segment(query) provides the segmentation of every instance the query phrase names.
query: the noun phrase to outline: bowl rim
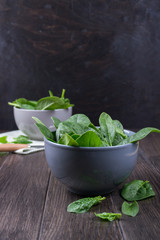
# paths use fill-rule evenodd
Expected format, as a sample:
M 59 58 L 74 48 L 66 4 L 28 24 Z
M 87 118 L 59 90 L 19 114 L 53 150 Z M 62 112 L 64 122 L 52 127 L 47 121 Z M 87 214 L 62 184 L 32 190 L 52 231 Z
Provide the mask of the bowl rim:
M 72 109 L 74 107 L 70 106 L 69 108 L 63 108 L 52 110 L 43 110 L 29 109 L 18 108 L 14 106 L 13 107 L 14 111 L 23 111 L 28 112 L 26 111 L 31 112 L 48 112 L 59 111 Z
M 87 150 L 102 151 L 111 150 L 125 148 L 131 146 L 135 146 L 135 145 L 139 146 L 139 141 L 138 141 L 134 143 L 130 143 L 122 145 L 111 146 L 99 147 L 80 147 L 72 146 L 64 145 L 57 143 L 53 142 L 49 140 L 44 136 L 44 141 L 46 146 L 46 143 L 52 146 L 54 146 L 58 148 L 71 150 L 85 150 L 89 151 Z M 132 131 L 127 129 L 124 129 L 124 131 L 130 133 L 134 134 L 135 132 Z

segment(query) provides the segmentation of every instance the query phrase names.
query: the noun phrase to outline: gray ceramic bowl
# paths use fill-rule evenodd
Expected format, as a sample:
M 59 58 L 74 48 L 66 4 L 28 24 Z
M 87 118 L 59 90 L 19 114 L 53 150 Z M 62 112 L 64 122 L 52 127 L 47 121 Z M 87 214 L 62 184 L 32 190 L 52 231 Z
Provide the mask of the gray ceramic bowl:
M 45 138 L 45 152 L 47 161 L 50 168 L 55 177 L 65 184 L 69 190 L 78 194 L 88 196 L 92 195 L 105 194 L 111 192 L 129 176 L 133 169 L 136 163 L 138 151 L 138 143 L 109 147 L 74 147 L 62 145 L 49 141 Z M 125 130 L 126 135 L 131 135 L 134 133 L 131 131 Z
M 55 130 L 55 128 L 51 119 L 52 116 L 54 116 L 63 121 L 69 118 L 72 114 L 72 107 L 70 107 L 67 109 L 58 109 L 51 111 L 53 110 L 36 110 L 20 109 L 15 107 L 13 108 L 14 114 L 14 118 L 17 126 L 19 130 L 20 130 L 27 135 L 30 139 L 37 140 L 43 140 L 43 136 L 39 130 L 35 125 L 35 121 L 32 118 L 33 116 L 38 118 L 49 128 L 53 131 Z

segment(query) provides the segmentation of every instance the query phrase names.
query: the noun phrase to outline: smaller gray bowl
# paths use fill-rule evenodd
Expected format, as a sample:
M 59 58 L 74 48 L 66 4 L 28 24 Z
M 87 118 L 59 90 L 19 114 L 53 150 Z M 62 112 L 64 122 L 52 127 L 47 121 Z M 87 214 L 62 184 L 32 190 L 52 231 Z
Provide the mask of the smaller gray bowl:
M 14 107 L 13 109 L 15 122 L 19 130 L 20 130 L 30 138 L 30 139 L 35 140 L 42 140 L 44 139 L 43 136 L 40 131 L 35 125 L 35 121 L 32 118 L 33 116 L 36 117 L 42 121 L 47 127 L 53 131 L 55 130 L 55 128 L 51 119 L 52 115 L 53 116 L 63 121 L 67 120 L 72 114 L 72 107 L 70 107 L 67 109 L 58 109 L 51 111 L 53 110 L 34 110 L 22 109 Z
M 139 143 L 132 143 L 124 145 L 115 146 L 109 147 L 74 147 L 63 145 L 58 144 L 50 141 L 45 138 L 45 149 L 46 159 L 51 170 L 54 176 L 62 182 L 71 191 L 77 194 L 82 195 L 90 196 L 95 195 L 100 195 L 105 194 L 111 192 L 128 177 L 134 168 L 137 159 L 138 149 Z M 125 130 L 126 135 L 132 135 L 134 132 Z

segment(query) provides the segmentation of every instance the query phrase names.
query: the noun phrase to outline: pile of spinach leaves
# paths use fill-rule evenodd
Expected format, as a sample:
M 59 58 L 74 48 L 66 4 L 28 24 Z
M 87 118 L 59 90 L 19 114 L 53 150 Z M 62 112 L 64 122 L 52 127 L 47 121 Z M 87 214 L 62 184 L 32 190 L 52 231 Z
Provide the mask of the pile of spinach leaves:
M 75 105 L 71 104 L 69 99 L 67 98 L 65 98 L 65 89 L 63 89 L 62 92 L 61 97 L 54 96 L 51 90 L 49 90 L 49 96 L 42 98 L 37 101 L 28 100 L 24 98 L 20 98 L 15 100 L 16 101 L 10 102 L 8 104 L 17 108 L 33 110 L 49 110 L 62 109 L 66 109 Z
M 13 138 L 13 141 L 9 142 L 7 139 L 7 136 L 0 137 L 0 143 L 6 144 L 7 143 L 23 144 L 28 144 L 33 142 L 26 136 L 24 135 L 20 135 L 18 136 Z
M 134 143 L 146 137 L 149 133 L 154 132 L 160 133 L 159 129 L 150 127 L 144 128 L 139 131 L 131 136 L 127 136 L 124 130 L 123 126 L 120 121 L 116 120 L 112 120 L 112 119 L 107 113 L 103 112 L 99 118 L 99 127 L 97 128 L 90 120 L 86 115 L 82 114 L 77 114 L 73 115 L 65 121 L 61 122 L 58 118 L 52 117 L 53 122 L 56 128 L 56 132 L 51 132 L 38 118 L 32 117 L 36 121 L 36 125 L 45 137 L 50 141 L 65 145 L 79 147 L 104 147 L 111 146 L 122 145 L 130 143 Z
M 137 202 L 137 201 L 145 199 L 150 197 L 154 197 L 155 193 L 152 187 L 149 182 L 149 181 L 138 180 L 134 180 L 125 184 L 123 187 L 121 191 L 121 195 L 125 200 L 130 201 L 134 201 L 130 203 L 124 201 L 121 207 L 121 210 L 124 215 L 128 215 L 129 216 L 134 217 L 138 214 L 139 210 L 139 206 Z M 74 213 L 78 213 L 76 214 L 88 212 L 92 206 L 99 204 L 102 201 L 106 199 L 106 197 L 97 196 L 95 197 L 89 197 L 80 199 L 73 202 L 69 204 L 67 208 L 67 212 Z M 122 217 L 122 213 L 101 212 L 103 213 L 94 213 L 96 217 L 98 217 L 106 221 L 110 221 L 110 222 L 114 220 L 119 219 Z

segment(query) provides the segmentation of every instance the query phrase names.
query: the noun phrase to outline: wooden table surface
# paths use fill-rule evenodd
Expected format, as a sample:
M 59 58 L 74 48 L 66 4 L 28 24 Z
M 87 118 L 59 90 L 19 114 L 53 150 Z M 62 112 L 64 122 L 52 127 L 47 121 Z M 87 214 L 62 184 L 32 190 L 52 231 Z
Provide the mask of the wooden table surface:
M 130 217 L 123 214 L 121 220 L 110 222 L 105 222 L 95 217 L 93 212 L 120 212 L 123 200 L 120 195 L 120 191 L 124 183 L 119 186 L 117 190 L 107 195 L 105 200 L 98 205 L 93 207 L 88 213 L 78 214 L 68 213 L 66 209 L 69 203 L 82 197 L 68 191 L 65 186 L 58 181 L 51 173 L 46 163 L 44 151 L 27 155 L 9 154 L 0 157 L 0 240 L 66 240 L 71 239 L 75 240 L 94 239 L 101 240 L 105 239 L 122 240 L 160 240 L 160 134 L 152 133 L 140 142 L 139 154 L 136 166 L 134 170 L 125 183 L 135 179 L 149 180 L 153 188 L 156 193 L 155 197 L 146 199 L 139 202 L 140 211 L 136 217 Z

